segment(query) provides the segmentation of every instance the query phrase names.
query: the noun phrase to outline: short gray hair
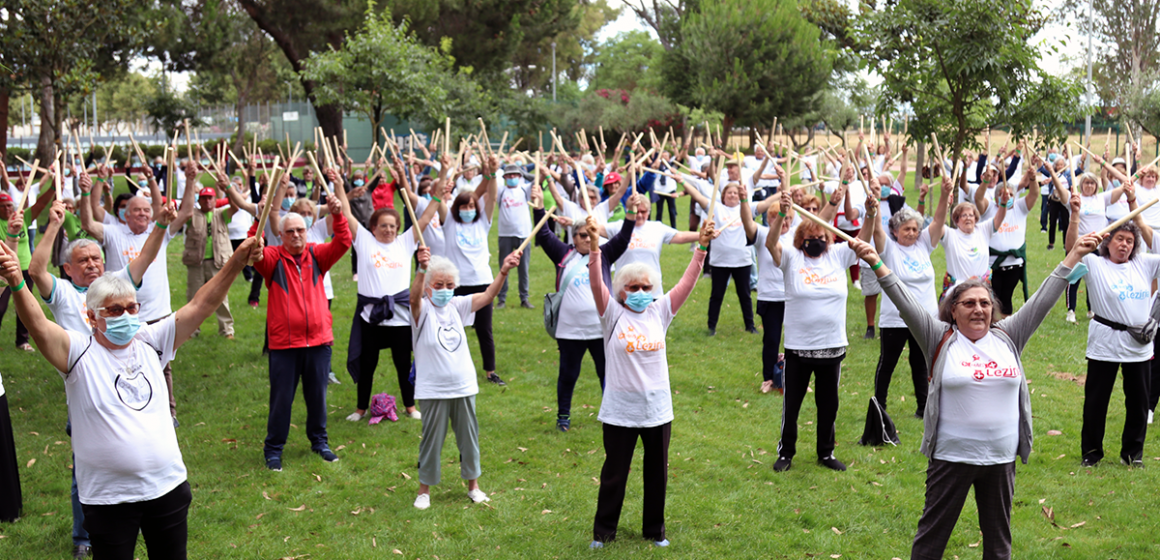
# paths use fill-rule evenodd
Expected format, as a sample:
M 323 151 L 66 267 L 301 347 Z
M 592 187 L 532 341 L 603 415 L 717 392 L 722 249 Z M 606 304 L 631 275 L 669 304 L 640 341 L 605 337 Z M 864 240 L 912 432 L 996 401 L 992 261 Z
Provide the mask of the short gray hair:
M 438 256 L 432 256 L 428 264 L 424 282 L 424 286 L 429 285 L 435 275 L 447 275 L 451 276 L 456 286 L 458 286 L 460 281 L 459 271 L 452 261 L 444 257 Z
M 304 229 L 306 226 L 303 216 L 295 212 L 290 212 L 282 217 L 282 228 L 283 232 L 286 228 L 285 224 L 290 220 L 296 218 L 301 221 Z
M 899 211 L 894 213 L 889 220 L 888 225 L 891 237 L 896 239 L 896 233 L 904 224 L 910 221 L 916 221 L 920 229 L 925 219 L 923 215 L 918 213 L 917 211 L 909 207 L 902 207 Z
M 612 293 L 612 298 L 619 298 L 619 294 L 631 280 L 647 279 L 649 283 L 653 286 L 655 291 L 660 285 L 660 273 L 649 265 L 640 262 L 636 262 L 619 267 L 613 280 Z
M 117 299 L 131 296 L 135 302 L 137 291 L 129 281 L 111 272 L 106 272 L 104 275 L 91 283 L 86 293 L 86 305 L 89 310 L 95 310 L 104 306 L 105 302 L 111 298 Z
M 85 248 L 91 246 L 97 246 L 99 249 L 99 244 L 94 241 L 94 240 L 86 238 L 78 239 L 71 242 L 67 246 L 64 254 L 65 260 L 71 262 L 73 254 L 76 250 Z

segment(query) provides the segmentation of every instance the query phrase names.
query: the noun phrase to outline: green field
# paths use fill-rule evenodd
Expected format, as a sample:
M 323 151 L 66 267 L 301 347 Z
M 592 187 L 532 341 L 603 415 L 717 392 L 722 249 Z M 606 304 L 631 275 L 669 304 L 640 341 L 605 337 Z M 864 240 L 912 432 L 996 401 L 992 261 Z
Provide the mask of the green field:
M 869 448 L 858 446 L 878 355 L 878 341 L 865 341 L 862 297 L 851 287 L 846 326 L 851 343 L 842 381 L 836 456 L 851 467 L 845 474 L 832 472 L 813 462 L 815 407 L 808 397 L 802 412 L 799 459 L 788 473 L 772 472 L 782 402 L 778 394 L 760 394 L 761 337 L 744 333 L 736 299 L 730 289 L 716 337 L 705 336 L 709 281 L 703 278 L 667 334 L 675 412 L 666 509 L 670 548 L 656 550 L 639 536 L 641 501 L 638 452 L 616 542 L 599 551 L 588 551 L 603 453 L 597 413 L 601 396 L 592 363 L 587 360 L 574 398 L 572 432 L 555 431 L 556 346 L 542 328 L 542 295 L 552 289 L 553 269 L 543 253 L 534 248 L 531 283 L 535 311 L 512 306 L 496 312 L 497 362 L 507 388 L 482 383 L 477 402 L 484 473 L 480 484 L 492 497 L 490 504 L 472 505 L 461 482 L 451 435 L 444 451 L 444 484 L 432 489 L 432 508 L 421 512 L 411 507 L 418 484 L 416 466 L 420 423 L 406 418 L 373 426 L 343 420 L 354 409 L 355 387 L 345 372 L 346 341 L 356 294 L 347 257 L 334 268 L 334 368 L 343 384 L 329 387 L 329 441 L 342 460 L 328 465 L 311 453 L 304 434 L 305 410 L 299 396 L 281 474 L 265 470 L 262 455 L 268 399 L 267 365 L 260 353 L 266 311 L 246 306 L 247 284 L 236 282 L 229 296 L 237 323 L 236 341 L 216 337 L 212 316 L 199 336 L 183 346 L 173 367 L 181 426 L 177 431 L 195 497 L 189 515 L 190 558 L 391 558 L 420 559 L 497 558 L 571 558 L 584 555 L 690 558 L 906 558 L 923 503 L 926 459 L 918 452 L 922 423 L 911 417 L 913 390 L 901 364 L 889 397 L 902 442 L 898 447 Z M 1157 527 L 1160 448 L 1152 435 L 1145 447 L 1146 469 L 1129 469 L 1115 462 L 1123 420 L 1122 399 L 1113 397 L 1105 446 L 1109 459 L 1099 468 L 1081 469 L 1079 451 L 1086 324 L 1082 293 L 1079 326 L 1066 323 L 1062 301 L 1044 322 L 1023 355 L 1032 394 L 1036 441 L 1029 465 L 1019 464 L 1013 516 L 1014 555 L 1021 558 L 1138 559 L 1160 556 Z M 14 313 L 10 311 L 0 330 L 0 361 L 16 436 L 24 496 L 24 518 L 0 527 L 0 557 L 8 560 L 70 557 L 69 441 L 64 432 L 66 412 L 62 381 L 40 356 L 13 350 Z M 1037 225 L 1038 206 L 1029 220 L 1029 275 L 1034 289 L 1063 256 L 1061 239 L 1050 253 Z M 947 557 L 978 558 L 980 539 L 973 500 L 969 500 L 947 550 Z M 687 246 L 666 247 L 662 263 L 669 288 L 689 261 Z M 168 251 L 174 304 L 185 302 L 179 239 Z M 375 390 L 399 394 L 387 354 L 383 354 Z M 941 247 L 932 257 L 941 275 L 944 264 Z

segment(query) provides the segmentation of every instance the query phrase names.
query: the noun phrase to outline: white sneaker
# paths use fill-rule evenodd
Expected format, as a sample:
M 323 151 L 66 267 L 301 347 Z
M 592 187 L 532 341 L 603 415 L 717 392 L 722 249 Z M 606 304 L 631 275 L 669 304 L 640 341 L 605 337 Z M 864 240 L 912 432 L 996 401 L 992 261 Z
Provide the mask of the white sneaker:
M 410 412 L 404 412 L 405 415 L 417 420 L 418 420 L 422 419 L 421 412 L 417 410 L 414 410 Z
M 347 421 L 354 422 L 360 421 L 364 416 L 364 414 L 361 414 L 356 411 L 347 416 L 346 419 Z
M 1148 414 L 1147 420 L 1147 424 L 1152 424 L 1153 422 L 1154 411 L 1149 411 Z
M 1095 315 L 1094 312 L 1089 310 L 1087 313 L 1087 317 L 1089 320 L 1094 318 Z
M 341 383 L 333 371 L 332 371 L 328 373 L 328 384 L 335 384 L 337 385 L 342 384 Z
M 1076 323 L 1076 316 L 1074 311 L 1070 310 L 1067 313 L 1065 320 L 1070 323 Z
M 489 502 L 490 498 L 481 490 L 477 488 L 468 492 L 468 497 L 475 503 Z
M 430 494 L 419 494 L 416 498 L 413 504 L 415 508 L 422 510 L 428 509 L 430 506 Z
M 862 289 L 860 284 L 860 280 L 855 280 L 854 282 L 853 280 L 853 285 L 857 290 L 861 291 Z

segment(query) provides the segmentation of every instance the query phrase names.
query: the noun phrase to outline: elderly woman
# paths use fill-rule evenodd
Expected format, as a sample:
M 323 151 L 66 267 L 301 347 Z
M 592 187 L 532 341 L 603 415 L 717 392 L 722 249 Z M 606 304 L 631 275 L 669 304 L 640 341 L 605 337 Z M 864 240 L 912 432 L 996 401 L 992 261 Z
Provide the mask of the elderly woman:
M 778 454 L 773 469 L 779 472 L 789 470 L 796 452 L 797 420 L 812 375 L 816 377 L 814 392 L 817 409 L 817 455 L 820 464 L 835 471 L 846 471 L 846 466 L 833 455 L 835 444 L 835 423 L 839 404 L 838 391 L 841 367 L 848 345 L 845 325 L 848 290 L 843 271 L 857 265 L 857 257 L 847 244 L 834 245 L 833 235 L 815 221 L 803 221 L 796 230 L 791 245 L 786 246 L 772 236 L 767 239 L 766 246 L 774 262 L 784 274 L 786 299 L 785 318 L 785 394 Z M 878 198 L 868 197 L 866 201 L 866 222 L 858 234 L 861 239 L 869 240 L 877 220 Z M 780 231 L 787 214 L 779 211 L 770 225 L 770 231 Z M 791 208 L 791 197 L 786 190 L 780 194 L 780 208 Z M 871 188 L 877 188 L 877 179 L 871 178 Z M 845 195 L 845 186 L 838 190 Z
M 356 410 L 346 417 L 347 421 L 359 421 L 365 416 L 370 404 L 374 377 L 381 351 L 390 347 L 406 415 L 416 419 L 422 418 L 415 407 L 414 387 L 409 380 L 411 357 L 411 325 L 404 308 L 408 305 L 411 268 L 410 261 L 419 244 L 420 233 L 437 213 L 437 205 L 429 205 L 415 226 L 399 235 L 401 219 L 397 211 L 385 207 L 374 211 L 368 221 L 370 229 L 355 220 L 347 203 L 343 207 L 348 223 L 352 224 L 353 246 L 357 251 L 361 273 L 358 281 L 357 300 L 348 347 L 347 369 L 358 386 Z M 346 195 L 340 191 L 336 194 L 341 199 Z
M 924 217 L 913 209 L 903 208 L 892 215 L 888 224 L 889 236 L 878 227 L 874 234 L 874 241 L 883 261 L 895 271 L 905 286 L 931 315 L 937 315 L 937 300 L 935 294 L 935 272 L 930 256 L 942 237 L 946 219 L 946 205 L 943 200 L 950 197 L 953 189 L 951 182 L 944 177 L 936 212 L 930 225 L 923 229 Z M 881 326 L 880 355 L 874 378 L 874 393 L 877 401 L 883 409 L 887 409 L 889 388 L 893 373 L 904 348 L 909 344 L 909 361 L 916 402 L 915 418 L 923 418 L 928 394 L 928 373 L 922 349 L 901 318 L 899 310 L 892 300 L 888 298 L 883 303 L 880 321 Z
M 599 317 L 591 291 L 587 265 L 592 244 L 600 239 L 589 236 L 587 224 L 596 224 L 595 218 L 589 216 L 584 224 L 577 224 L 571 227 L 572 245 L 565 244 L 545 226 L 536 233 L 536 242 L 556 266 L 556 291 L 562 294 L 558 312 L 555 333 L 559 354 L 559 369 L 557 385 L 557 429 L 563 432 L 570 431 L 570 408 L 575 385 L 579 377 L 583 356 L 586 351 L 592 356 L 598 378 L 603 389 L 605 376 L 605 354 Z M 630 241 L 634 237 L 636 221 L 630 213 L 626 227 L 621 228 L 613 238 L 604 245 L 603 251 L 608 257 L 603 261 L 602 276 L 606 284 L 611 284 L 610 267 L 625 253 Z M 532 188 L 532 205 L 537 223 L 544 216 L 542 191 L 538 185 Z M 639 195 L 628 202 L 630 207 L 642 208 L 647 213 L 647 200 Z
M 1124 464 L 1141 467 L 1149 406 L 1149 382 L 1153 343 L 1138 340 L 1128 329 L 1146 324 L 1150 317 L 1150 286 L 1160 275 L 1160 255 L 1148 254 L 1145 248 L 1152 242 L 1153 232 L 1139 214 L 1134 221 L 1117 226 L 1099 247 L 1097 253 L 1085 256 L 1082 261 L 1091 280 L 1087 284 L 1094 317 L 1089 323 L 1086 356 L 1088 360 L 1081 438 L 1082 466 L 1096 466 L 1104 456 L 1103 443 L 1108 406 L 1115 383 L 1117 370 L 1122 370 L 1125 401 L 1125 420 L 1121 442 L 1120 459 Z M 1082 198 L 1074 195 L 1071 200 L 1072 226 L 1077 226 L 1075 217 L 1082 211 Z M 1070 227 L 1065 242 L 1069 250 L 1077 243 L 1077 227 Z M 1125 194 L 1131 209 L 1136 209 L 1136 192 L 1129 182 Z
M 449 211 L 442 200 L 432 199 L 438 204 L 444 237 L 443 253 L 452 263 L 462 276 L 462 285 L 458 284 L 455 289 L 457 297 L 483 293 L 492 282 L 493 276 L 490 267 L 489 234 L 494 215 L 498 192 L 495 173 L 499 165 L 494 155 L 486 160 L 484 166 L 485 178 L 475 191 L 460 192 L 451 203 Z M 488 381 L 501 386 L 506 384 L 495 372 L 495 345 L 492 327 L 493 307 L 489 298 L 486 305 L 475 313 L 474 327 L 479 343 L 483 366 Z M 443 154 L 442 168 L 448 168 L 451 163 L 451 156 Z
M 697 241 L 700 235 L 696 232 L 681 232 L 671 227 L 665 226 L 659 219 L 655 221 L 649 220 L 649 210 L 648 199 L 641 195 L 634 204 L 631 199 L 626 205 L 626 210 L 635 210 L 635 212 L 626 212 L 626 219 L 622 221 L 610 222 L 602 227 L 605 238 L 613 239 L 625 228 L 632 228 L 631 240 L 623 254 L 616 262 L 620 266 L 638 262 L 645 264 L 656 271 L 661 271 L 660 258 L 662 247 L 668 244 L 689 244 Z M 654 294 L 659 297 L 664 294 L 663 279 L 654 288 Z
M 696 188 L 688 183 L 684 184 L 685 191 L 704 209 L 714 208 L 713 215 L 708 218 L 721 227 L 712 243 L 712 251 L 709 257 L 711 284 L 711 291 L 708 309 L 708 329 L 710 337 L 715 335 L 719 316 L 728 283 L 731 278 L 739 301 L 746 332 L 756 334 L 750 291 L 750 273 L 752 265 L 752 257 L 748 248 L 754 241 L 753 237 L 747 235 L 741 220 L 742 215 L 751 213 L 748 196 L 740 182 L 730 182 L 721 187 L 720 204 L 714 204 Z
M 698 246 L 682 278 L 671 291 L 658 299 L 652 291 L 659 278 L 658 272 L 639 262 L 619 268 L 610 291 L 603 277 L 602 251 L 596 245 L 590 249 L 588 266 L 591 289 L 602 324 L 606 362 L 606 386 L 598 417 L 603 426 L 603 440 L 606 457 L 601 473 L 597 509 L 594 522 L 592 548 L 598 548 L 615 539 L 632 459 L 638 438 L 642 441 L 644 452 L 642 473 L 644 499 L 641 535 L 661 548 L 669 544 L 665 534 L 664 511 L 667 482 L 668 452 L 673 414 L 667 359 L 666 338 L 669 325 L 695 286 L 700 275 L 708 244 L 714 238 L 711 220 L 702 229 Z M 596 224 L 588 224 L 589 237 L 597 236 Z
M 67 330 L 48 319 L 25 284 L 15 252 L 6 246 L 0 248 L 0 274 L 12 287 L 17 307 L 42 355 L 63 377 L 73 432 L 72 441 L 80 499 L 94 555 L 99 558 L 132 559 L 139 531 L 144 537 L 151 556 L 159 558 L 182 558 L 186 557 L 187 515 L 192 496 L 164 390 L 163 367 L 225 298 L 232 282 L 248 261 L 262 257 L 259 240 L 252 238 L 243 243 L 218 274 L 205 284 L 185 307 L 149 326 L 138 320 L 137 290 L 130 281 L 108 274 L 92 282 L 85 294 L 90 333 Z
M 449 422 L 455 434 L 460 456 L 461 477 L 467 481 L 469 498 L 476 503 L 489 501 L 488 496 L 479 488 L 478 479 L 481 472 L 475 396 L 479 392 L 475 369 L 468 348 L 464 326 L 470 321 L 471 315 L 490 306 L 509 270 L 517 266 L 521 256 L 518 251 L 509 255 L 502 265 L 499 275 L 481 292 L 465 295 L 454 295 L 460 279 L 458 268 L 449 259 L 431 256 L 429 248 L 423 247 L 416 252 L 419 263 L 409 294 L 410 311 L 414 326 L 410 334 L 415 355 L 416 381 L 415 396 L 425 413 L 422 419 L 422 435 L 419 447 L 419 490 L 413 507 L 426 510 L 430 505 L 430 486 L 440 484 L 440 457 Z
M 1005 218 L 1007 209 L 1004 204 L 997 207 L 995 217 L 979 223 L 980 211 L 972 202 L 962 202 L 955 206 L 951 216 L 954 227 L 945 229 L 941 241 L 945 250 L 946 267 L 940 299 L 948 289 L 958 283 L 970 280 L 979 280 L 989 284 L 989 242 L 996 229 L 997 224 L 1001 224 Z M 941 198 L 937 211 L 945 212 L 944 207 L 950 203 L 949 197 L 945 200 Z
M 979 280 L 963 281 L 949 290 L 939 305 L 938 317 L 931 315 L 926 307 L 886 265 L 868 243 L 854 243 L 858 256 L 872 266 L 886 295 L 898 308 L 901 316 L 923 350 L 932 376 L 924 423 L 921 451 L 929 458 L 925 504 L 912 549 L 911 558 L 941 558 L 970 489 L 974 487 L 985 558 L 1009 558 L 1012 551 L 1010 526 L 1016 456 L 1026 463 L 1033 442 L 1031 401 L 1020 353 L 1064 289 L 1074 266 L 1100 243 L 1096 234 L 1083 237 L 1025 305 L 1014 314 L 998 322 L 997 301 L 989 285 Z

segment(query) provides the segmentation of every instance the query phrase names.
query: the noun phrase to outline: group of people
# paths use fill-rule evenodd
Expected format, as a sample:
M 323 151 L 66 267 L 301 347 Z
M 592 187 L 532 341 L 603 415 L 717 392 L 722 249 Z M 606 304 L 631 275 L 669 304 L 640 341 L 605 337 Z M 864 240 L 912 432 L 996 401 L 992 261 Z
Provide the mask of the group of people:
M 555 265 L 555 292 L 544 298 L 544 323 L 559 352 L 556 428 L 563 433 L 572 428 L 571 401 L 586 354 L 592 358 L 603 396 L 599 412 L 605 451 L 591 546 L 598 549 L 615 539 L 636 441 L 644 443 L 642 537 L 667 547 L 664 513 L 673 408 L 667 359 L 666 331 L 704 273 L 711 279 L 706 332 L 715 336 L 729 282 L 733 282 L 746 332 L 757 334 L 751 291 L 763 326 L 761 392 L 784 394 L 775 472 L 789 471 L 797 452 L 797 420 L 813 378 L 819 464 L 839 472 L 847 466 L 834 455 L 842 364 L 848 349 L 845 311 L 852 284 L 863 296 L 868 338 L 881 339 L 871 406 L 886 414 L 890 382 L 907 345 L 924 453 L 930 458 L 925 506 L 914 543 L 914 557 L 940 557 L 970 487 L 975 488 L 987 557 L 1008 557 L 1015 458 L 1027 459 L 1032 440 L 1031 411 L 1021 351 L 1061 294 L 1069 293 L 1069 320 L 1074 321 L 1075 285 L 1086 275 L 1090 315 L 1081 451 L 1085 467 L 1101 462 L 1106 414 L 1117 370 L 1123 370 L 1127 413 L 1120 459 L 1140 467 L 1146 430 L 1159 395 L 1152 371 L 1155 323 L 1160 314 L 1150 287 L 1160 275 L 1160 247 L 1152 248 L 1160 208 L 1151 208 L 1101 234 L 1106 225 L 1160 197 L 1155 167 L 1136 169 L 1092 155 L 1089 163 L 1051 152 L 1044 158 L 1023 147 L 969 157 L 961 167 L 938 161 L 928 172 L 934 182 L 918 181 L 916 207 L 907 198 L 908 147 L 894 157 L 888 135 L 880 145 L 799 153 L 768 143 L 748 157 L 714 148 L 629 146 L 583 154 L 496 153 L 484 143 L 462 153 L 369 159 L 361 170 L 348 157 L 319 171 L 260 173 L 252 160 L 231 178 L 227 161 L 184 161 L 179 170 L 141 168 L 129 192 L 115 194 L 113 168 L 95 160 L 48 172 L 72 179 L 78 197 L 55 201 L 55 191 L 15 177 L 0 195 L 0 227 L 6 231 L 0 274 L 9 286 L 0 297 L 0 319 L 11 297 L 18 315 L 17 346 L 31 342 L 64 379 L 76 465 L 73 482 L 76 554 L 130 559 L 139 531 L 154 558 L 184 558 L 191 496 L 175 432 L 179 425 L 171 364 L 177 350 L 215 313 L 220 336 L 232 340 L 235 327 L 225 294 L 240 273 L 253 283 L 248 303 L 257 305 L 265 284 L 270 403 L 263 459 L 270 471 L 281 471 L 298 381 L 307 407 L 306 437 L 323 462 L 339 461 L 327 440 L 327 384 L 334 383 L 331 269 L 349 252 L 357 292 L 345 363 L 358 392 L 349 421 L 378 421 L 395 413 L 393 397 L 374 391 L 380 352 L 390 348 L 404 415 L 422 422 L 416 509 L 429 508 L 447 429 L 454 431 L 470 500 L 484 503 L 476 406 L 480 378 L 504 386 L 497 370 L 492 313 L 506 305 L 509 273 L 515 269 L 521 306 L 528 308 L 531 241 Z M 1031 296 L 1027 286 L 1026 222 L 1036 202 L 1064 205 L 1065 259 Z M 20 492 L 6 398 L 0 388 L 0 520 L 20 516 Z M 173 311 L 165 251 L 183 233 L 187 304 Z M 660 271 L 662 248 L 692 243 L 689 267 L 667 291 Z M 690 196 L 690 231 L 676 230 L 675 198 Z M 179 200 L 167 200 L 162 186 L 168 173 L 184 176 Z M 943 245 L 947 271 L 939 287 L 930 255 Z M 482 377 L 466 341 L 468 325 L 478 337 Z M 496 221 L 500 258 L 493 262 L 489 238 Z M 939 191 L 931 218 L 925 215 L 930 190 Z M 132 449 L 129 457 L 108 458 L 107 448 Z M 1017 312 L 1012 297 L 1022 283 L 1025 303 Z M 31 292 L 34 288 L 52 313 L 50 321 Z M 983 428 L 970 415 L 993 419 Z M 1099 163 L 1102 175 L 1081 172 Z

